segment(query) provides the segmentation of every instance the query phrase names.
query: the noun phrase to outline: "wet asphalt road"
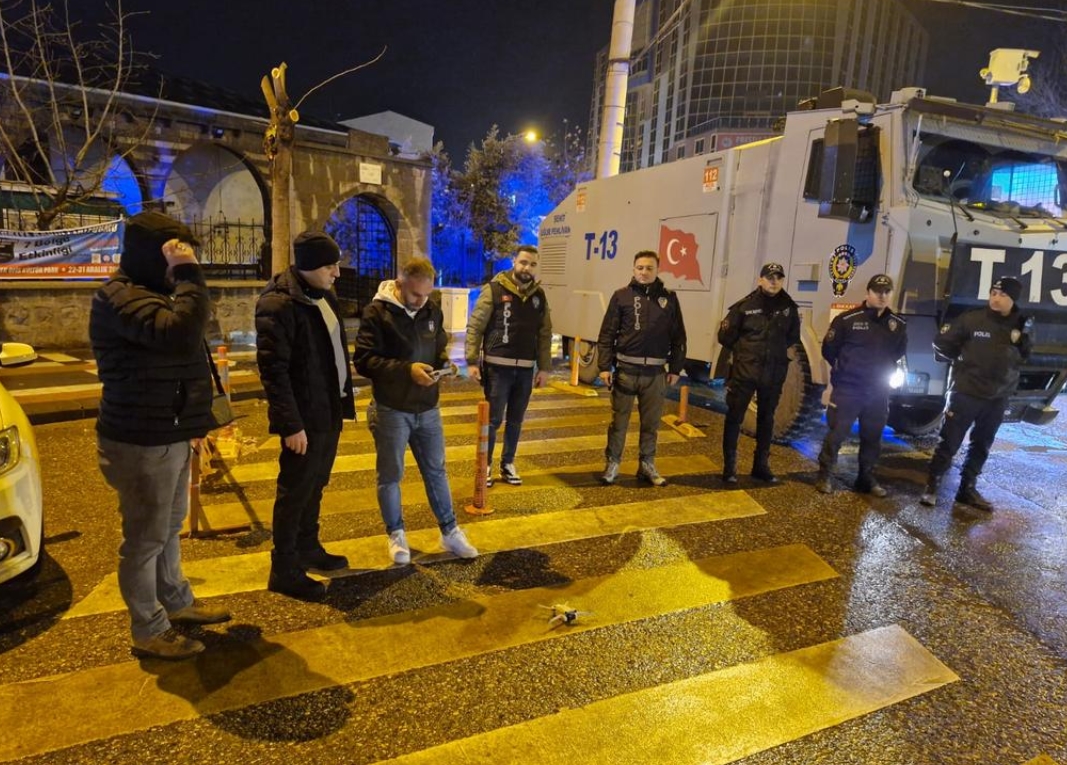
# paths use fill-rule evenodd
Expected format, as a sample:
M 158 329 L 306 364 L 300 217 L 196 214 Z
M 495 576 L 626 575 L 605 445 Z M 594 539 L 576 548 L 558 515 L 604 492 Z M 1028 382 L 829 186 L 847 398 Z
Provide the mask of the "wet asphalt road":
M 196 632 L 212 649 L 344 622 L 352 624 L 388 614 L 405 621 L 418 609 L 457 603 L 472 594 L 491 595 L 659 566 L 681 555 L 692 560 L 789 544 L 805 544 L 841 575 L 837 578 L 629 622 L 614 623 L 555 639 L 501 650 L 97 740 L 19 760 L 28 763 L 249 762 L 371 763 L 601 701 L 887 625 L 899 625 L 960 677 L 960 681 L 751 755 L 743 763 L 1026 763 L 1042 755 L 1067 764 L 1067 477 L 1067 416 L 1046 427 L 1005 425 L 980 486 L 998 508 L 991 516 L 943 502 L 932 510 L 917 504 L 931 442 L 888 441 L 880 473 L 891 497 L 879 501 L 845 490 L 854 468 L 854 444 L 841 455 L 839 492 L 827 498 L 812 489 L 818 436 L 775 450 L 771 462 L 785 482 L 772 488 L 742 478 L 741 487 L 767 512 L 751 517 L 530 547 L 483 556 L 472 563 L 453 561 L 372 572 L 333 581 L 325 604 L 300 604 L 261 590 L 212 598 L 235 613 L 231 625 Z M 4 685 L 130 661 L 126 616 L 115 612 L 65 620 L 61 616 L 114 571 L 119 537 L 114 498 L 97 471 L 92 419 L 39 426 L 36 430 L 44 467 L 48 558 L 38 579 L 0 592 L 0 676 Z M 681 475 L 663 490 L 638 487 L 630 476 L 615 487 L 549 488 L 507 495 L 506 485 L 491 489 L 497 519 L 721 491 L 717 473 Z M 269 531 L 254 529 L 221 537 L 183 541 L 187 561 L 268 551 Z M 382 534 L 376 507 L 355 507 L 323 518 L 325 543 Z M 721 415 L 697 411 L 692 418 L 709 438 L 661 445 L 660 456 L 706 455 L 718 464 Z M 269 480 L 237 487 L 218 479 L 205 486 L 205 502 L 268 499 L 274 494 Z M 600 460 L 600 450 L 521 456 L 520 469 L 547 469 Z M 264 406 L 256 400 L 236 403 L 243 435 L 253 447 L 265 441 Z M 328 492 L 371 488 L 373 471 L 336 473 Z M 405 509 L 409 530 L 434 525 L 424 505 Z M 454 495 L 470 481 L 471 464 L 450 463 Z M 558 429 L 559 436 L 602 435 L 603 425 Z M 566 417 L 573 398 L 528 417 Z M 252 448 L 236 463 L 249 464 L 267 459 Z M 473 443 L 473 436 L 448 435 L 449 447 Z M 475 542 L 479 520 L 459 515 Z M 20 725 L 46 722 L 4 719 L 7 736 Z M 574 762 L 621 761 L 593 753 Z M 457 383 L 451 390 L 477 396 L 471 383 Z M 84 704 L 107 704 L 106 688 Z M 366 450 L 346 441 L 340 454 Z M 552 440 L 558 432 L 548 429 L 535 438 Z

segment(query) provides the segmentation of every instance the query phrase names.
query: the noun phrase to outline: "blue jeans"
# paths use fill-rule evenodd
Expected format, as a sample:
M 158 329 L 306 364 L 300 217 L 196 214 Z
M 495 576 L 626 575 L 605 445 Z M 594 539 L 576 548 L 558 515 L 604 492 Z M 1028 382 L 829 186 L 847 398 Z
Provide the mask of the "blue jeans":
M 457 526 L 445 465 L 445 448 L 443 427 L 439 408 L 420 413 L 409 413 L 385 407 L 379 403 L 376 407 L 372 430 L 376 446 L 377 494 L 381 515 L 388 534 L 404 527 L 401 506 L 400 483 L 404 475 L 405 448 L 409 445 L 421 473 L 431 509 L 444 535 Z
M 525 413 L 532 393 L 534 373 L 533 367 L 524 368 L 487 365 L 485 395 L 490 405 L 488 443 L 488 466 L 492 466 L 497 431 L 506 418 L 503 452 L 501 458 L 501 465 L 514 463 Z
M 189 606 L 194 598 L 189 584 L 181 571 L 179 533 L 188 509 L 190 446 L 186 441 L 160 446 L 143 446 L 113 441 L 98 435 L 98 456 L 100 469 L 109 485 L 118 492 L 123 538 L 119 551 L 118 583 L 131 617 L 131 629 L 134 639 L 146 640 L 165 631 L 171 626 L 167 614 Z

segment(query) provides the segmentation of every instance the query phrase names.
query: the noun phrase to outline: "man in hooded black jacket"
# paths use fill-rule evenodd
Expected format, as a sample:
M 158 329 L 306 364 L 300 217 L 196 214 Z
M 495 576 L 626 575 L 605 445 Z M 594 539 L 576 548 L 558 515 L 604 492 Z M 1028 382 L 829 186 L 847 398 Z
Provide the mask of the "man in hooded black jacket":
M 757 289 L 732 306 L 719 326 L 718 339 L 721 345 L 730 351 L 732 357 L 726 385 L 726 397 L 728 408 L 723 437 L 723 480 L 728 484 L 736 484 L 737 445 L 744 416 L 753 396 L 757 396 L 757 426 L 756 447 L 751 476 L 768 483 L 776 483 L 777 479 L 770 468 L 769 459 L 774 427 L 774 416 L 791 359 L 800 340 L 800 321 L 796 303 L 782 288 L 786 273 L 779 263 L 766 263 L 761 270 Z
M 131 217 L 126 223 L 120 269 L 96 292 L 90 312 L 89 333 L 102 387 L 97 425 L 99 466 L 107 482 L 118 493 L 123 535 L 118 572 L 119 588 L 130 613 L 134 655 L 181 660 L 204 650 L 204 644 L 173 629 L 174 624 L 210 624 L 229 620 L 229 612 L 195 599 L 181 568 L 179 534 L 188 509 L 190 451 L 212 428 L 211 409 L 213 386 L 204 334 L 211 307 L 208 291 L 193 249 L 198 243 L 188 227 L 160 213 L 148 212 Z

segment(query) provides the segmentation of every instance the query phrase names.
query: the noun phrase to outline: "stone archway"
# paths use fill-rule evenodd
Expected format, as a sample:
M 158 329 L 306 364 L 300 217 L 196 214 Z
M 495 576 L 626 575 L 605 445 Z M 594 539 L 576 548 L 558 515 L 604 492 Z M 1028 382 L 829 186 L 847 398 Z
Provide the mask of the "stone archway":
M 203 262 L 210 265 L 258 267 L 265 241 L 269 206 L 266 184 L 244 157 L 219 144 L 207 142 L 195 143 L 176 157 L 171 165 L 163 187 L 163 198 L 166 212 L 190 225 L 202 243 L 200 252 Z
M 381 281 L 394 278 L 397 268 L 397 248 L 396 225 L 399 220 L 399 214 L 395 207 L 384 198 L 375 195 L 363 194 L 348 199 L 336 208 L 324 225 L 324 230 L 336 240 L 342 249 L 342 275 L 335 286 L 345 314 L 354 314 L 371 301 Z

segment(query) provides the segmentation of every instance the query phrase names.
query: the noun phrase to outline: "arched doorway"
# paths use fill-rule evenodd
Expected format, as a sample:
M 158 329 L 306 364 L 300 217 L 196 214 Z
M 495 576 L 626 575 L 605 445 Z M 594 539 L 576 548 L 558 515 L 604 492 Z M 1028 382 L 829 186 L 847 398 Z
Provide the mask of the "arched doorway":
M 242 156 L 220 145 L 205 142 L 195 144 L 175 158 L 164 185 L 163 198 L 167 213 L 183 221 L 193 229 L 203 245 L 198 253 L 205 264 L 223 269 L 257 269 L 265 241 L 266 198 L 263 184 Z
M 396 273 L 396 237 L 394 227 L 386 213 L 373 197 L 362 195 L 347 200 L 335 210 L 324 226 L 325 231 L 337 241 L 342 250 L 341 276 L 335 285 L 344 313 L 354 315 L 372 300 L 381 281 L 393 278 Z

